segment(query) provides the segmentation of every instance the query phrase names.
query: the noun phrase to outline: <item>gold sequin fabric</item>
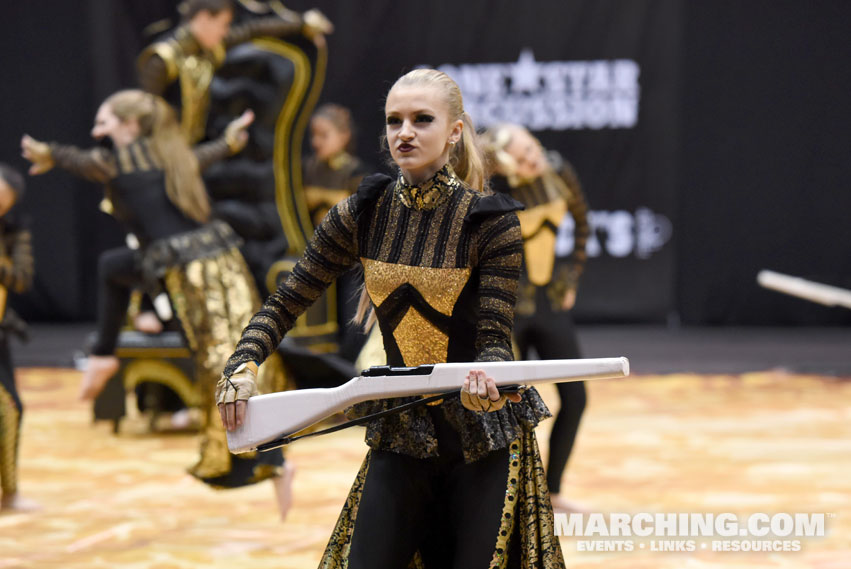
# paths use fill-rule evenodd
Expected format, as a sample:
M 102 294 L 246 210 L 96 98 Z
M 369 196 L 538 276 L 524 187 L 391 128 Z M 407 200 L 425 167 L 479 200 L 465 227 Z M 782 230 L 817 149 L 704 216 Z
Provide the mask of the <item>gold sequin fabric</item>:
M 555 534 L 554 517 L 547 486 L 545 472 L 534 431 L 526 431 L 508 445 L 509 457 L 508 474 L 501 522 L 495 539 L 493 556 L 488 569 L 505 569 L 509 556 L 519 556 L 521 569 L 563 569 L 565 565 L 560 545 Z M 343 569 L 347 566 L 352 536 L 358 513 L 358 508 L 369 468 L 371 453 L 368 453 L 353 484 L 319 565 L 320 569 Z M 423 569 L 424 565 L 418 551 L 409 564 L 407 569 Z M 513 535 L 517 538 L 514 543 L 509 543 Z
M 556 200 L 548 203 L 532 207 L 518 213 L 524 241 L 524 258 L 526 269 L 526 276 L 531 283 L 537 286 L 545 286 L 552 280 L 555 257 L 556 238 L 558 231 L 558 227 L 567 211 L 566 200 Z
M 432 308 L 444 316 L 450 317 L 455 305 L 470 277 L 471 268 L 448 268 L 438 269 L 386 263 L 364 258 L 362 262 L 366 289 L 374 305 L 380 309 L 391 296 L 409 296 L 412 302 L 392 332 L 406 365 L 415 366 L 435 362 L 446 361 L 449 336 L 422 314 L 421 310 Z
M 12 395 L 4 386 L 0 383 L 0 488 L 5 496 L 17 493 L 17 455 L 20 436 L 21 412 Z M 9 379 L 14 381 L 13 377 Z
M 195 359 L 197 380 L 200 385 L 203 415 L 201 448 L 198 462 L 190 468 L 190 473 L 214 487 L 235 487 L 254 483 L 279 474 L 283 456 L 278 452 L 232 455 L 228 452 L 225 431 L 220 420 L 214 397 L 215 387 L 231 349 L 245 325 L 260 305 L 260 299 L 247 265 L 235 247 L 214 255 L 203 257 L 169 268 L 165 275 L 164 282 Z M 286 388 L 284 371 L 278 357 L 269 359 L 261 369 L 258 378 L 258 387 L 261 393 L 280 391 Z
M 461 183 L 455 175 L 451 167 L 447 164 L 421 185 L 411 185 L 400 172 L 397 179 L 395 189 L 397 195 L 406 207 L 422 210 L 434 210 L 456 190 L 461 187 Z

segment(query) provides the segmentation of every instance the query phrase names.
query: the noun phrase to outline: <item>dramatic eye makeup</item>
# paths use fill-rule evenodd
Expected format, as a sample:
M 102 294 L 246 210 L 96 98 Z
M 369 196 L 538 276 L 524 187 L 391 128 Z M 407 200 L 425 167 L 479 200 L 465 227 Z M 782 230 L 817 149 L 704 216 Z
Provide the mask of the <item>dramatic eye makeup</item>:
M 435 117 L 431 115 L 423 113 L 419 113 L 421 114 L 416 115 L 416 122 L 421 122 L 430 123 L 434 121 Z
M 396 116 L 388 116 L 386 119 L 386 124 L 391 125 L 397 125 L 402 123 L 400 122 L 402 122 L 400 118 Z

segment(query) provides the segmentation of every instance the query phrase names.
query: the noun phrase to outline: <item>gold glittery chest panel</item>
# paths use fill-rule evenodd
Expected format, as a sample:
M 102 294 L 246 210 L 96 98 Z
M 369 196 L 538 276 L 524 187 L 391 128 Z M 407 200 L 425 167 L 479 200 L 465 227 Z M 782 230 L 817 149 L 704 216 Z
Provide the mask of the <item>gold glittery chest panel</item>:
M 437 325 L 428 313 L 435 311 L 446 317 L 451 316 L 456 303 L 468 281 L 472 272 L 470 268 L 441 268 L 419 267 L 387 263 L 370 259 L 361 259 L 363 265 L 366 290 L 379 313 L 401 312 L 401 318 L 394 318 L 395 326 L 392 333 L 406 364 L 412 366 L 446 361 L 449 339 L 448 334 Z M 398 306 L 385 310 L 388 302 Z
M 529 280 L 533 285 L 542 286 L 551 281 L 555 258 L 555 248 L 558 227 L 567 212 L 567 205 L 566 200 L 558 199 L 550 202 L 532 207 L 518 213 L 523 240 L 526 268 Z
M 407 205 L 396 192 L 386 192 L 377 202 L 361 247 L 366 289 L 375 307 L 383 329 L 392 329 L 393 337 L 406 364 L 412 366 L 446 361 L 449 339 L 446 326 L 439 324 L 448 321 L 458 300 L 472 273 L 472 266 L 475 262 L 474 236 L 463 220 L 474 202 L 474 194 L 458 186 L 435 208 L 421 209 Z
M 525 263 L 527 275 L 530 282 L 537 286 L 547 285 L 552 279 L 555 260 L 555 249 L 558 227 L 568 211 L 568 198 L 571 192 L 559 175 L 549 169 L 544 175 L 534 181 L 511 189 L 511 195 L 526 206 L 525 210 L 518 212 L 524 244 Z

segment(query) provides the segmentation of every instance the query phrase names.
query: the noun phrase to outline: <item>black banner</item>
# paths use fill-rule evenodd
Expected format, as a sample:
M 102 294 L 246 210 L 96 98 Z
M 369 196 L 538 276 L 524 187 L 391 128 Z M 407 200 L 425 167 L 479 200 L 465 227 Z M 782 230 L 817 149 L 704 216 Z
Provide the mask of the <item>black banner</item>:
M 480 126 L 503 119 L 526 123 L 548 148 L 558 151 L 575 165 L 591 206 L 594 234 L 575 312 L 580 321 L 661 321 L 672 314 L 694 324 L 818 324 L 851 322 L 851 311 L 826 308 L 757 288 L 754 276 L 763 267 L 851 289 L 850 193 L 846 188 L 851 172 L 843 143 L 851 123 L 845 100 L 851 74 L 839 72 L 850 53 L 847 30 L 851 6 L 846 0 L 806 3 L 787 0 L 535 0 L 523 3 L 505 0 L 436 0 L 431 2 L 300 0 L 285 3 L 298 12 L 318 6 L 337 26 L 328 40 L 328 69 L 320 102 L 336 102 L 351 107 L 358 126 L 358 154 L 377 169 L 388 168 L 377 143 L 383 127 L 383 99 L 394 79 L 416 66 L 435 66 L 452 74 L 464 90 L 467 108 Z M 0 84 L 5 113 L 0 130 L 0 159 L 25 169 L 17 148 L 21 133 L 85 145 L 96 107 L 109 92 L 135 85 L 134 57 L 149 40 L 142 30 L 162 17 L 175 19 L 177 0 L 85 0 L 63 3 L 36 0 L 5 5 L 0 25 L 7 76 Z M 98 252 L 122 241 L 114 222 L 96 210 L 101 188 L 59 173 L 30 179 L 30 191 L 20 208 L 36 219 L 34 234 L 37 274 L 34 291 L 12 301 L 26 317 L 43 320 L 93 318 Z M 568 221 L 559 239 L 562 254 L 571 249 Z
M 680 36 L 680 3 L 676 0 L 581 0 L 519 3 L 472 0 L 461 3 L 402 3 L 391 1 L 370 1 L 368 11 L 353 2 L 300 2 L 298 10 L 317 4 L 335 23 L 338 29 L 329 39 L 330 60 L 323 99 L 352 107 L 360 129 L 359 154 L 379 165 L 385 161 L 375 152 L 382 125 L 383 98 L 392 82 L 402 73 L 420 65 L 447 71 L 461 87 L 466 108 L 479 128 L 501 121 L 523 122 L 550 149 L 558 151 L 575 166 L 589 201 L 593 234 L 588 246 L 589 259 L 575 312 L 579 320 L 663 321 L 674 308 L 674 249 L 676 198 L 678 59 Z M 567 255 L 572 249 L 572 219 L 568 216 L 560 231 L 559 252 Z

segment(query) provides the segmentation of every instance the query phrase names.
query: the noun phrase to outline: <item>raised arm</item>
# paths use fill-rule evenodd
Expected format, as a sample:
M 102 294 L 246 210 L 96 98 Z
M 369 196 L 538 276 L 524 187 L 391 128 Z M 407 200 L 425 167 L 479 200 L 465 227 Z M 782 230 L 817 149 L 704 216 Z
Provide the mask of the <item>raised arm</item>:
M 355 207 L 357 196 L 352 196 L 334 206 L 316 230 L 308 244 L 305 252 L 288 277 L 266 301 L 260 311 L 253 317 L 244 331 L 235 351 L 228 361 L 223 374 L 227 379 L 243 363 L 254 362 L 261 363 L 276 349 L 285 333 L 291 329 L 295 321 L 322 293 L 333 281 L 357 261 Z
M 289 10 L 286 15 L 286 19 L 279 16 L 271 16 L 254 18 L 233 26 L 225 39 L 225 48 L 229 49 L 236 45 L 247 42 L 259 37 L 285 37 L 297 35 L 304 35 L 309 38 L 313 38 L 319 35 L 331 33 L 333 27 L 324 15 L 317 10 L 309 10 L 303 16 Z
M 247 109 L 242 115 L 228 124 L 223 135 L 216 139 L 196 145 L 193 150 L 199 164 L 199 168 L 203 171 L 212 164 L 240 152 L 246 145 L 249 137 L 247 129 L 254 119 L 254 112 Z
M 33 163 L 28 172 L 32 175 L 43 174 L 56 166 L 88 180 L 102 183 L 106 183 L 117 175 L 117 167 L 113 155 L 105 149 L 97 148 L 86 150 L 70 145 L 63 145 L 56 143 L 47 143 L 36 140 L 25 134 L 21 141 L 22 155 Z

